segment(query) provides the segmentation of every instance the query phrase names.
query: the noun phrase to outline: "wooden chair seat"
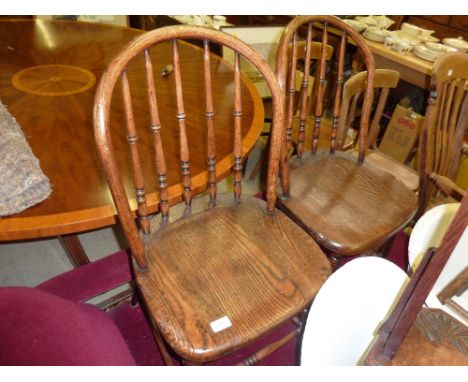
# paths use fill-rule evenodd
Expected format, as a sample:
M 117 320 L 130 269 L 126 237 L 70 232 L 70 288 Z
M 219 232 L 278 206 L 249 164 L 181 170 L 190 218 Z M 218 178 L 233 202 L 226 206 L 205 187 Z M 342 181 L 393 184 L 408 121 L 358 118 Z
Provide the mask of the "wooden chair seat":
M 407 166 L 405 166 L 401 163 L 379 151 L 368 150 L 366 154 L 366 161 L 376 167 L 380 170 L 393 175 L 403 183 L 407 187 L 411 190 L 415 192 L 418 190 L 419 184 L 419 176 L 418 172 Z M 350 152 L 357 157 L 359 153 L 358 150 L 351 150 Z
M 431 309 L 423 308 L 419 313 L 414 323 L 411 327 L 397 352 L 389 365 L 396 366 L 468 366 L 468 328 L 444 312 L 438 309 Z
M 340 256 L 360 254 L 371 248 L 377 249 L 393 234 L 404 227 L 412 218 L 417 208 L 416 195 L 392 175 L 379 171 L 368 163 L 359 164 L 353 155 L 343 152 L 337 152 L 333 155 L 319 151 L 315 156 L 310 154 L 304 155 L 303 159 L 292 164 L 290 193 L 290 198 L 279 202 L 280 208 L 307 231 L 319 244 Z M 308 181 L 313 177 L 313 182 Z
M 159 216 L 152 222 L 153 234 L 145 241 L 149 266 L 147 271 L 137 271 L 137 280 L 150 311 L 161 333 L 172 348 L 184 358 L 194 362 L 207 362 L 245 345 L 266 333 L 263 328 L 272 328 L 300 313 L 313 298 L 331 272 L 330 263 L 315 242 L 280 211 L 267 215 L 264 201 L 251 197 L 243 197 L 241 204 L 234 204 L 232 195 L 218 196 L 216 207 L 207 208 L 209 201 L 208 197 L 195 198 L 189 216 L 183 207 L 170 209 L 174 221 L 162 226 Z M 226 316 L 233 325 L 215 334 L 210 324 Z M 186 215 L 182 220 L 176 217 L 182 215 Z

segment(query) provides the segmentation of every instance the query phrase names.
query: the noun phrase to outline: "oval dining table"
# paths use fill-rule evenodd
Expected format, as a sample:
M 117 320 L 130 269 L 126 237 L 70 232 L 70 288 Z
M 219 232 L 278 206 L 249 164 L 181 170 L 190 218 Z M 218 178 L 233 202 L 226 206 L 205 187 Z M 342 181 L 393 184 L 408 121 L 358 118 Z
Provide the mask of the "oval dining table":
M 34 20 L 0 20 L 0 99 L 20 125 L 34 154 L 38 159 L 42 170 L 50 180 L 52 192 L 48 199 L 17 214 L 0 218 L 0 243 L 57 236 L 74 264 L 78 266 L 89 262 L 76 234 L 114 225 L 117 221 L 117 213 L 100 163 L 95 145 L 92 119 L 95 87 L 105 67 L 127 42 L 145 32 L 136 29 L 97 23 L 32 19 Z M 187 90 L 184 95 L 191 152 L 191 166 L 193 193 L 202 192 L 206 186 L 206 149 L 204 145 L 205 123 L 202 50 L 194 45 L 184 42 L 180 46 L 182 79 Z M 161 71 L 173 62 L 170 44 L 151 51 L 161 116 L 162 132 L 168 170 L 169 201 L 173 204 L 179 202 L 182 194 L 178 136 L 173 75 L 162 76 Z M 222 177 L 230 170 L 232 151 L 233 120 L 231 106 L 223 100 L 234 95 L 234 78 L 232 66 L 213 54 L 212 71 L 216 74 L 213 91 L 216 112 L 217 158 L 225 166 L 217 169 L 217 176 Z M 247 155 L 260 135 L 263 123 L 263 108 L 262 101 L 253 84 L 243 75 L 242 81 L 243 131 L 243 154 Z M 113 138 L 128 197 L 136 208 L 130 169 L 130 155 L 123 125 Z M 146 126 L 139 132 L 141 141 L 150 137 L 149 121 L 145 86 L 137 86 L 132 89 L 137 124 Z M 156 212 L 158 204 L 156 178 L 151 169 L 152 155 L 149 143 L 142 159 L 144 173 L 149 181 L 145 184 L 150 211 Z M 129 65 L 129 78 L 143 76 Z M 112 107 L 117 114 L 123 109 L 123 105 L 116 101 Z

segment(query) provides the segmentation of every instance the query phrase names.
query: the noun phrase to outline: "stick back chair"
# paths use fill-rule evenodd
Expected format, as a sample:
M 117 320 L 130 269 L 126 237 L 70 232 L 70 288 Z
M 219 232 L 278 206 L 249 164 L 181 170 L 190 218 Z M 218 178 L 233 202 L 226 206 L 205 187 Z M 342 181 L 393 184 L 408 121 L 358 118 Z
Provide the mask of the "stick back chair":
M 380 131 L 380 123 L 390 89 L 396 88 L 398 84 L 400 76 L 399 72 L 387 69 L 375 69 L 374 90 L 375 107 L 372 113 L 372 120 L 369 128 L 368 141 L 368 146 L 371 150 L 366 153 L 366 161 L 383 171 L 391 174 L 401 181 L 409 188 L 414 191 L 418 190 L 419 181 L 419 177 L 417 172 L 388 156 L 378 150 L 376 141 Z M 344 85 L 343 92 L 343 97 L 338 129 L 338 147 L 343 148 L 345 140 L 350 137 L 348 133 L 356 118 L 356 114 L 360 109 L 362 102 L 362 97 L 365 91 L 367 76 L 367 72 L 363 71 L 351 76 Z M 352 154 L 358 155 L 359 150 L 351 150 Z
M 310 153 L 304 153 L 302 139 L 306 124 L 306 111 L 301 107 L 301 123 L 296 157 L 288 161 L 287 150 L 290 144 L 289 133 L 285 138 L 286 143 L 281 157 L 281 176 L 282 198 L 279 202 L 280 208 L 302 227 L 324 248 L 335 263 L 339 257 L 368 253 L 376 253 L 397 232 L 406 226 L 416 212 L 416 197 L 404 184 L 393 176 L 365 162 L 370 111 L 373 94 L 375 69 L 373 56 L 364 39 L 340 19 L 330 16 L 300 16 L 293 19 L 288 25 L 280 41 L 277 57 L 277 76 L 284 93 L 288 93 L 291 86 L 291 70 L 288 74 L 288 62 L 287 51 L 290 44 L 294 46 L 299 26 L 308 25 L 308 42 L 317 31 L 322 34 L 322 46 L 327 46 L 330 30 L 340 31 L 341 38 L 337 53 L 338 76 L 332 113 L 333 119 L 329 150 L 319 149 L 320 125 L 323 113 L 324 90 L 326 61 L 323 54 L 319 62 L 318 90 L 315 95 L 314 126 L 312 137 L 312 149 Z M 337 135 L 340 116 L 347 43 L 349 38 L 353 41 L 365 61 L 367 73 L 367 81 L 361 115 L 357 157 L 349 153 L 338 151 Z M 287 127 L 290 131 L 292 117 L 291 98 L 286 95 L 287 113 Z
M 437 59 L 433 67 L 433 73 L 431 79 L 431 92 L 421 134 L 419 148 L 419 206 L 417 217 L 421 216 L 428 207 L 449 202 L 447 196 L 460 196 L 465 191 L 453 184 L 458 172 L 463 144 L 463 139 L 468 123 L 468 55 L 463 53 L 449 53 Z
M 285 134 L 283 122 L 282 95 L 274 73 L 251 47 L 234 37 L 219 31 L 190 26 L 172 26 L 151 31 L 129 43 L 111 62 L 101 78 L 96 92 L 94 114 L 95 132 L 98 150 L 124 232 L 132 253 L 137 284 L 155 328 L 155 335 L 167 361 L 169 360 L 167 345 L 190 364 L 206 363 L 247 345 L 279 325 L 303 312 L 331 271 L 329 262 L 317 244 L 275 207 L 277 174 L 282 138 Z M 266 202 L 254 197 L 242 195 L 242 160 L 243 152 L 240 54 L 247 59 L 263 76 L 273 96 L 273 120 Z M 199 96 L 205 102 L 206 128 L 201 146 L 206 150 L 205 186 L 209 191 L 201 197 L 193 198 L 195 192 L 191 187 L 189 154 L 203 155 L 189 149 L 190 139 L 196 139 L 188 128 L 191 115 L 185 114 L 184 97 L 191 89 L 184 87 L 184 81 L 198 81 L 203 84 Z M 132 158 L 139 230 L 134 219 L 135 215 L 120 176 L 121 166 L 115 161 L 112 134 L 127 134 Z M 141 173 L 138 150 L 143 145 L 153 145 L 155 170 L 159 181 L 158 199 L 159 215 L 149 216 L 145 194 L 145 183 Z M 217 121 L 224 117 L 216 114 L 216 104 L 228 102 L 232 94 L 233 157 L 217 159 L 215 147 Z M 209 41 L 232 49 L 237 53 L 233 70 L 231 93 L 215 94 L 213 90 L 219 75 L 223 74 L 209 52 Z M 149 142 L 137 142 L 137 132 L 143 137 L 144 126 L 136 126 L 131 100 L 131 79 L 139 77 L 147 88 L 151 136 Z M 158 57 L 158 48 L 172 49 L 174 75 L 172 84 L 176 90 L 175 100 L 157 98 L 158 88 L 153 63 Z M 170 208 L 167 195 L 167 155 L 180 157 L 180 183 L 183 187 L 183 203 Z M 161 107 L 172 101 L 176 106 L 173 117 L 179 128 L 170 133 L 179 135 L 180 154 L 164 151 L 162 115 Z M 195 57 L 183 57 L 178 51 L 183 39 L 202 40 L 205 48 L 197 54 L 202 69 L 188 80 L 183 71 Z M 227 175 L 219 166 L 228 159 L 233 169 L 233 195 L 217 195 L 217 182 Z M 111 100 L 118 99 L 117 84 L 120 80 L 124 114 Z M 247 360 L 248 365 L 280 345 L 271 343 L 270 348 Z M 293 333 L 281 341 L 290 339 Z

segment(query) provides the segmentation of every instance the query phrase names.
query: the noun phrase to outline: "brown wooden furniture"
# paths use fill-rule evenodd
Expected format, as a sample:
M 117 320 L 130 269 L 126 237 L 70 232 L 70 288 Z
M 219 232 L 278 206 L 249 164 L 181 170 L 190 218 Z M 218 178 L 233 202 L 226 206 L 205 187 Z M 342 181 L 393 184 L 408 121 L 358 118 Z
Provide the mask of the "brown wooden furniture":
M 458 242 L 465 231 L 468 224 L 468 197 L 465 196 L 458 211 L 438 249 L 430 249 L 412 276 L 391 314 L 381 327 L 376 341 L 372 346 L 366 358 L 366 363 L 372 365 L 468 365 L 468 350 L 466 343 L 467 328 L 440 310 L 420 308 L 423 304 Z
M 279 161 L 285 129 L 284 124 L 283 95 L 273 72 L 253 49 L 233 36 L 205 28 L 185 26 L 173 26 L 154 30 L 132 41 L 112 61 L 101 79 L 96 92 L 94 115 L 95 131 L 98 150 L 123 228 L 132 252 L 137 283 L 155 326 L 161 348 L 165 350 L 165 342 L 189 363 L 204 363 L 244 346 L 265 334 L 283 322 L 301 313 L 310 302 L 331 271 L 329 261 L 314 241 L 275 207 Z M 247 139 L 242 140 L 242 131 L 245 125 L 243 110 L 247 105 L 242 100 L 240 54 L 263 75 L 273 95 L 274 110 L 269 163 L 266 203 L 260 199 L 242 195 L 242 157 L 250 146 Z M 224 70 L 209 52 L 209 41 L 232 48 L 236 52 L 234 70 Z M 160 49 L 171 50 L 174 71 L 170 81 L 154 86 L 155 69 L 160 65 Z M 132 167 L 141 232 L 137 228 L 121 174 L 121 168 Z M 202 132 L 192 130 L 193 117 L 188 107 L 187 98 L 194 90 L 194 79 L 201 84 L 202 89 L 196 92 L 199 101 L 192 100 L 205 114 L 205 119 L 195 118 Z M 127 135 L 131 153 L 131 165 L 118 161 L 113 143 L 114 135 Z M 183 203 L 169 210 L 167 177 L 176 177 L 183 188 Z M 233 157 L 218 155 L 219 129 L 232 125 Z M 179 132 L 171 131 L 180 141 L 179 151 L 166 150 L 164 133 L 171 119 L 179 125 Z M 225 177 L 232 166 L 234 195 L 217 196 L 216 182 Z M 141 149 L 152 150 L 156 177 L 148 177 L 141 170 Z M 155 200 L 160 214 L 151 217 L 145 191 L 151 182 L 157 182 L 159 190 Z M 203 41 L 205 49 L 199 54 L 182 50 L 183 44 L 178 39 L 197 39 Z M 146 88 L 148 105 L 145 110 L 135 109 L 135 89 Z M 192 160 L 197 157 L 207 163 L 207 171 L 196 177 L 192 176 Z M 228 80 L 234 90 L 233 98 L 216 90 L 216 83 Z M 198 182 L 206 183 L 209 191 L 202 198 L 193 198 Z M 248 359 L 247 365 L 276 348 L 279 344 L 272 344 L 269 349 Z M 173 157 L 180 161 L 180 169 L 168 168 L 167 163 Z M 183 64 L 186 53 L 201 62 L 201 67 L 190 61 Z M 161 86 L 170 97 L 160 97 Z M 117 106 L 123 102 L 125 112 Z M 295 334 L 291 333 L 280 344 Z M 139 118 L 143 114 L 149 118 Z
M 416 211 L 416 197 L 403 183 L 366 162 L 367 136 L 374 83 L 374 71 L 373 56 L 362 37 L 341 20 L 328 16 L 301 16 L 296 18 L 288 25 L 280 43 L 277 56 L 277 75 L 283 92 L 287 94 L 291 84 L 288 68 L 287 50 L 289 45 L 294 43 L 297 29 L 302 25 L 308 25 L 308 42 L 312 38 L 313 24 L 322 23 L 322 45 L 327 46 L 328 27 L 343 30 L 340 48 L 334 52 L 338 55 L 338 77 L 332 114 L 333 122 L 329 150 L 319 150 L 320 124 L 323 112 L 323 104 L 326 60 L 323 54 L 318 63 L 320 70 L 317 80 L 319 85 L 316 95 L 315 107 L 312 111 L 314 116 L 314 127 L 311 153 L 305 153 L 301 141 L 301 132 L 305 127 L 306 114 L 301 104 L 301 126 L 296 156 L 288 162 L 287 149 L 289 142 L 285 144 L 281 165 L 281 176 L 283 197 L 279 202 L 280 208 L 309 233 L 328 252 L 334 262 L 338 256 L 346 256 L 376 252 L 398 231 L 407 225 Z M 338 152 L 337 134 L 343 88 L 343 75 L 347 38 L 354 40 L 367 64 L 367 81 L 361 115 L 359 135 L 359 151 L 358 158 L 346 152 Z M 292 117 L 291 98 L 287 97 L 288 127 L 290 130 Z
M 295 91 L 295 97 L 289 98 L 295 103 L 291 106 L 294 110 L 298 110 L 298 106 L 304 101 L 307 105 L 307 110 L 311 110 L 314 97 L 310 96 L 318 90 L 317 83 L 314 79 L 317 74 L 316 72 L 313 78 L 308 71 L 308 74 L 303 69 L 301 73 L 302 80 L 295 77 L 299 74 L 295 71 L 293 80 L 294 84 L 294 91 L 292 87 L 289 90 L 290 92 Z M 306 58 L 306 46 L 305 41 L 297 41 L 297 48 L 294 52 L 291 48 L 288 51 L 289 63 L 295 62 L 295 68 L 299 71 L 300 66 L 304 69 L 303 65 Z M 312 42 L 310 46 L 309 56 L 308 60 L 318 60 L 322 53 L 322 44 L 318 42 Z M 269 144 L 268 142 L 265 149 L 260 157 L 249 178 L 254 179 L 260 171 L 267 155 Z M 299 127 L 299 116 L 294 114 L 293 125 L 292 129 L 287 129 L 290 136 L 289 142 L 297 142 L 297 138 Z M 265 122 L 272 123 L 272 109 L 271 98 L 264 98 L 263 101 L 265 109 Z M 333 48 L 328 44 L 325 58 L 329 61 L 333 54 Z M 299 90 L 297 85 L 300 80 Z M 308 118 L 306 123 L 310 123 Z
M 88 261 L 75 234 L 116 224 L 116 213 L 103 172 L 96 163 L 98 157 L 91 128 L 93 100 L 96 83 L 106 65 L 125 43 L 145 32 L 134 29 L 102 24 L 68 21 L 22 20 L 0 20 L 0 33 L 3 49 L 0 59 L 0 98 L 21 126 L 34 153 L 38 158 L 42 169 L 52 184 L 53 192 L 47 200 L 14 216 L 0 219 L 0 242 L 42 238 L 60 235 L 79 265 Z M 203 51 L 189 44 L 182 43 L 180 47 L 183 63 L 187 63 L 185 84 L 191 86 L 191 91 L 185 94 L 186 113 L 195 117 L 188 122 L 188 129 L 198 133 L 189 144 L 195 147 L 203 144 L 201 125 L 205 117 L 200 108 L 202 87 L 194 76 L 202 71 L 203 66 L 197 59 Z M 252 148 L 262 127 L 263 119 L 261 100 L 250 81 L 242 76 L 243 129 L 244 147 L 246 152 Z M 218 108 L 217 150 L 222 159 L 232 150 L 231 139 L 232 133 L 226 128 L 228 120 L 223 117 L 230 110 L 221 102 Z M 214 85 L 215 98 L 232 96 L 232 67 L 217 57 L 212 57 L 221 74 Z M 194 193 L 204 189 L 205 168 L 205 156 L 193 155 L 191 159 L 192 187 Z M 160 115 L 167 128 L 162 133 L 168 153 L 176 151 L 179 144 L 176 132 L 178 125 L 165 115 Z M 167 178 L 169 204 L 180 202 L 183 188 L 172 170 Z M 173 97 L 174 93 L 167 85 L 171 77 L 157 76 L 156 83 L 162 100 Z M 114 141 L 119 163 L 128 162 L 125 136 L 119 134 Z M 155 68 L 159 73 L 172 59 L 172 51 L 162 47 L 158 52 L 160 60 Z M 154 179 L 151 169 L 151 150 L 145 149 L 141 152 L 144 173 Z M 154 181 L 147 188 L 148 209 L 153 212 L 157 208 Z M 145 90 L 137 88 L 133 105 L 138 109 L 146 107 Z M 131 190 L 131 171 L 126 166 L 123 170 L 124 185 Z M 167 167 L 171 170 L 178 167 L 179 163 L 173 156 L 168 156 Z M 226 171 L 230 164 L 229 160 L 220 161 L 221 171 Z M 136 120 L 145 119 L 145 115 L 137 113 Z M 137 205 L 132 201 L 132 209 Z
M 419 196 L 419 209 L 416 217 L 421 216 L 428 207 L 448 202 L 447 196 L 461 196 L 465 191 L 456 186 L 453 182 L 458 172 L 464 136 L 466 129 L 468 117 L 468 55 L 460 53 L 451 53 L 442 56 L 435 62 L 431 82 L 431 93 L 420 138 L 419 151 L 419 171 L 420 175 Z
M 372 113 L 372 120 L 369 128 L 368 141 L 368 147 L 372 149 L 366 154 L 366 161 L 383 171 L 391 174 L 404 183 L 407 187 L 413 191 L 417 190 L 419 182 L 419 178 L 417 172 L 379 151 L 378 150 L 376 141 L 380 131 L 380 123 L 388 95 L 390 90 L 397 87 L 399 80 L 399 73 L 395 71 L 386 69 L 376 69 L 374 80 L 374 105 Z M 365 92 L 367 73 L 364 71 L 351 76 L 346 82 L 344 86 L 343 93 L 342 104 L 338 129 L 338 146 L 342 147 L 345 141 L 348 137 L 348 132 L 356 118 L 356 112 L 359 113 L 362 105 L 362 96 Z M 352 154 L 358 155 L 358 151 L 353 149 Z

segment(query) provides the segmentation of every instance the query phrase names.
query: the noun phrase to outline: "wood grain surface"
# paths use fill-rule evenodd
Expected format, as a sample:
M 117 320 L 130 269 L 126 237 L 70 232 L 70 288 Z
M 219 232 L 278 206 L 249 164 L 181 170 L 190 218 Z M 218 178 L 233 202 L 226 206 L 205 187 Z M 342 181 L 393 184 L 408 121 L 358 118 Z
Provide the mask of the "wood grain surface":
M 442 311 L 435 309 L 431 309 L 423 308 L 408 333 L 395 356 L 389 364 L 392 366 L 468 366 L 468 328 Z
M 392 234 L 403 228 L 411 219 L 416 210 L 416 195 L 392 175 L 382 172 L 367 162 L 360 164 L 356 161 L 356 157 L 347 152 L 336 152 L 334 156 L 322 151 L 315 156 L 311 154 L 305 155 L 302 160 L 291 163 L 294 168 L 291 172 L 291 196 L 288 200 L 280 201 L 280 207 L 312 235 L 315 240 L 326 248 L 341 255 L 353 255 L 377 248 Z
M 0 240 L 4 241 L 44 237 L 79 232 L 111 225 L 117 221 L 111 195 L 100 166 L 93 135 L 92 112 L 95 88 L 94 78 L 98 80 L 105 67 L 126 43 L 144 32 L 133 29 L 101 24 L 66 21 L 20 20 L 0 20 L 0 98 L 23 129 L 34 154 L 38 157 L 42 169 L 51 181 L 53 191 L 49 199 L 15 216 L 0 219 Z M 192 185 L 193 192 L 198 192 L 205 188 L 206 173 L 204 167 L 206 159 L 205 124 L 203 85 L 198 78 L 203 72 L 203 50 L 181 41 L 179 45 L 180 56 L 185 68 L 182 78 L 185 86 L 186 124 L 190 137 Z M 178 171 L 174 171 L 179 165 L 176 109 L 172 102 L 176 98 L 173 73 L 164 78 L 158 74 L 172 61 L 172 45 L 168 43 L 151 52 L 156 82 L 160 97 L 161 136 L 165 143 L 168 172 L 168 200 L 172 204 L 180 200 L 183 189 Z M 224 99 L 233 95 L 233 68 L 216 56 L 212 56 L 212 70 L 217 76 L 217 81 L 213 83 L 214 104 L 218 114 L 215 131 L 217 143 L 218 176 L 232 164 L 232 129 L 226 127 L 232 123 L 232 105 L 226 106 Z M 242 75 L 243 143 L 243 156 L 252 148 L 262 127 L 263 111 L 260 98 L 251 83 Z M 137 132 L 143 141 L 151 135 L 146 86 L 131 87 Z M 114 143 L 124 178 L 124 185 L 131 200 L 132 210 L 136 209 L 131 173 L 130 156 L 126 137 L 123 131 L 114 135 Z M 158 203 L 156 175 L 147 164 L 152 162 L 151 144 L 143 144 L 140 148 L 144 176 L 149 179 L 146 191 L 149 210 L 154 211 Z M 145 71 L 135 63 L 129 66 L 128 74 L 133 83 L 144 83 Z M 115 95 L 113 126 L 118 126 L 123 115 L 122 94 Z
M 312 299 L 331 271 L 330 263 L 315 242 L 301 229 L 278 210 L 272 215 L 266 213 L 265 203 L 259 199 L 243 196 L 240 204 L 235 203 L 232 195 L 219 195 L 217 206 L 209 209 L 209 195 L 194 199 L 190 213 L 183 204 L 171 209 L 171 218 L 174 222 L 161 227 L 161 220 L 158 215 L 152 223 L 153 229 L 160 229 L 146 242 L 150 271 L 138 272 L 137 279 L 145 300 L 154 313 L 158 327 L 170 345 L 183 357 L 196 362 L 206 362 L 242 346 L 264 334 L 264 327 L 273 328 L 287 318 L 298 314 Z M 213 332 L 209 323 L 226 315 L 232 323 L 232 327 L 217 333 Z

